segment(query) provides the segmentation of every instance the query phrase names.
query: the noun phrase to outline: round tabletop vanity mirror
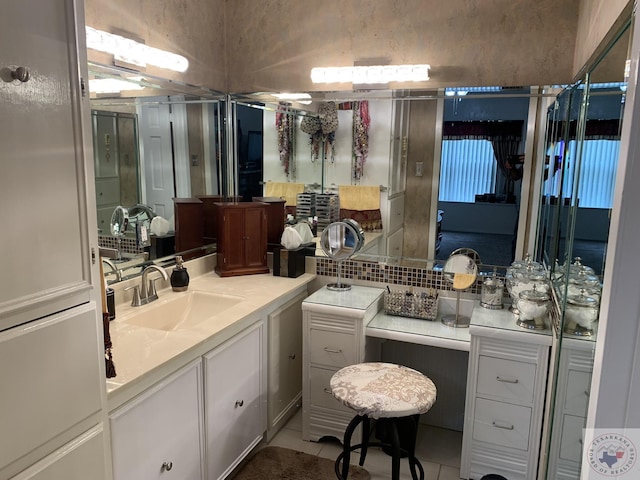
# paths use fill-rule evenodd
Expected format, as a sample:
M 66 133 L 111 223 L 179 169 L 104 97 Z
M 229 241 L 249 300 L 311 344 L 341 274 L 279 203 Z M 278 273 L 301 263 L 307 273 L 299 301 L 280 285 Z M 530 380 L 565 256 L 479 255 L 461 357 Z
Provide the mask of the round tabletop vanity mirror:
M 460 315 L 460 292 L 467 289 L 473 285 L 477 278 L 478 274 L 478 268 L 476 262 L 471 257 L 464 254 L 454 253 L 447 260 L 443 268 L 443 276 L 446 282 L 450 284 L 452 289 L 456 292 L 456 313 L 443 316 L 441 320 L 443 324 L 453 327 L 465 328 L 469 326 L 470 320 L 469 316 Z
M 352 286 L 341 281 L 341 270 L 342 262 L 350 258 L 360 250 L 364 244 L 364 233 L 360 226 L 355 220 L 350 219 L 346 219 L 340 222 L 334 222 L 328 225 L 323 231 L 320 240 L 320 246 L 325 255 L 336 262 L 337 282 L 327 285 L 328 290 L 342 291 L 349 290 Z
M 124 236 L 129 223 L 129 214 L 127 209 L 122 206 L 117 206 L 113 211 L 110 222 L 110 233 L 117 238 L 117 256 L 116 261 L 123 261 L 121 250 L 122 239 Z

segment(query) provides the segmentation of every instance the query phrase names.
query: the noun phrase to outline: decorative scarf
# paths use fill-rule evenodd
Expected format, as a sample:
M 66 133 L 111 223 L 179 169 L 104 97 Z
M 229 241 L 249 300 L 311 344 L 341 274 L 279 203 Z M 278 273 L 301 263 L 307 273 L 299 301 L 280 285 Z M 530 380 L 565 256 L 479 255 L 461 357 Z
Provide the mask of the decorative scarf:
M 295 123 L 293 114 L 288 104 L 280 101 L 278 110 L 276 113 L 276 128 L 280 161 L 284 168 L 284 172 L 288 178 L 296 179 L 296 170 L 294 149 L 295 131 Z
M 368 135 L 370 123 L 370 118 L 369 114 L 368 101 L 357 101 L 353 102 L 352 110 L 353 114 L 353 137 L 352 172 L 352 178 L 358 180 L 364 175 L 364 167 L 368 153 Z

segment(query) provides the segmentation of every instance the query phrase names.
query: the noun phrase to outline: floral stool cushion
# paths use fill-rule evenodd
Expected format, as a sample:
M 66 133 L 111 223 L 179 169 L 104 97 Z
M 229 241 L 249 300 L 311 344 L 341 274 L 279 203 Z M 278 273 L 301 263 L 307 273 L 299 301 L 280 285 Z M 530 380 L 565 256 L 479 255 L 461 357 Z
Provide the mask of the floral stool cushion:
M 371 418 L 390 418 L 401 417 L 425 413 L 429 410 L 436 400 L 436 388 L 434 384 L 428 377 L 417 371 L 401 365 L 385 363 L 362 363 L 345 367 L 334 374 L 330 381 L 330 386 L 333 396 L 346 406 L 354 410 L 360 415 L 366 415 Z

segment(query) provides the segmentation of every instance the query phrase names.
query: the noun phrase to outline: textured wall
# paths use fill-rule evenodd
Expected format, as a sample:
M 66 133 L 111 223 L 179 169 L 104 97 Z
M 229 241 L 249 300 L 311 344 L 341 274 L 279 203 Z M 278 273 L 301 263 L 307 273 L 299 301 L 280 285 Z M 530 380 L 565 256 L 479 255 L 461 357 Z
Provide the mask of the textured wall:
M 580 3 L 576 46 L 573 67 L 574 76 L 578 74 L 584 65 L 588 63 L 592 59 L 594 52 L 599 53 L 601 50 L 600 45 L 617 21 L 623 11 L 631 6 L 633 0 L 581 0 Z
M 153 75 L 197 85 L 202 85 L 216 90 L 227 91 L 225 79 L 225 0 L 85 0 L 85 16 L 87 25 L 102 30 L 113 32 L 129 32 L 142 39 L 149 45 L 183 55 L 188 58 L 191 67 L 184 73 L 177 73 L 166 70 L 148 67 L 146 71 Z M 113 59 L 109 56 L 89 49 L 88 60 L 111 65 Z
M 326 0 L 319 2 L 292 0 L 234 0 L 226 2 L 228 33 L 227 52 L 229 60 L 228 77 L 231 91 L 327 90 L 327 85 L 314 86 L 309 79 L 310 69 L 315 66 L 347 65 L 373 58 L 384 58 L 390 63 L 428 63 L 433 67 L 428 88 L 450 85 L 528 85 L 566 83 L 571 79 L 577 27 L 579 0 L 409 0 Z
M 429 240 L 434 241 L 435 232 L 429 231 L 431 206 L 432 184 L 434 161 L 434 151 L 436 139 L 436 125 L 439 121 L 436 101 L 411 101 L 410 109 L 408 155 L 407 160 L 407 174 L 405 196 L 405 206 L 403 256 L 417 258 L 429 258 L 428 251 Z M 415 162 L 423 162 L 423 176 L 419 177 L 415 176 Z

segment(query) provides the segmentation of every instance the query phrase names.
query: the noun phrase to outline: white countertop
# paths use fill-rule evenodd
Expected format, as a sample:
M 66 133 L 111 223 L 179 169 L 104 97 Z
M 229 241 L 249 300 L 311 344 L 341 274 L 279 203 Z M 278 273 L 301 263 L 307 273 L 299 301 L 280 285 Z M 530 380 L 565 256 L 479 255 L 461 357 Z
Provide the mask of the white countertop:
M 383 294 L 384 290 L 379 288 L 352 285 L 350 289 L 345 291 L 336 291 L 328 289 L 326 286 L 320 289 L 308 297 L 303 304 L 303 310 L 306 304 L 317 304 L 354 309 L 361 310 L 365 310 Z
M 369 322 L 366 328 L 367 336 L 464 351 L 469 351 L 470 347 L 471 334 L 487 336 L 505 336 L 516 339 L 526 338 L 534 343 L 552 344 L 551 330 L 530 330 L 524 329 L 516 324 L 516 317 L 508 309 L 492 310 L 480 306 L 479 301 L 474 300 L 470 328 L 458 328 L 445 325 L 440 320 L 442 313 L 440 305 L 438 318 L 434 321 L 388 315 L 381 311 Z M 527 334 L 534 335 L 530 337 L 522 337 Z
M 187 363 L 209 351 L 258 320 L 266 307 L 287 296 L 292 296 L 314 279 L 316 275 L 308 274 L 295 278 L 273 276 L 269 274 L 250 275 L 221 278 L 216 273 L 208 273 L 191 279 L 188 291 L 206 291 L 244 297 L 241 302 L 230 308 L 210 322 L 205 321 L 187 329 L 171 331 L 143 327 L 127 323 L 128 319 L 147 308 L 158 308 L 172 296 L 185 294 L 167 289 L 158 292 L 159 300 L 143 306 L 118 305 L 116 319 L 110 322 L 110 333 L 113 346 L 112 350 L 117 376 L 107 380 L 107 399 L 111 410 Z

